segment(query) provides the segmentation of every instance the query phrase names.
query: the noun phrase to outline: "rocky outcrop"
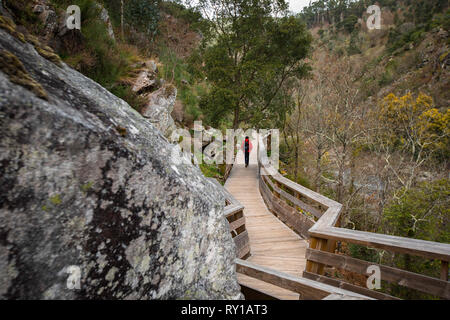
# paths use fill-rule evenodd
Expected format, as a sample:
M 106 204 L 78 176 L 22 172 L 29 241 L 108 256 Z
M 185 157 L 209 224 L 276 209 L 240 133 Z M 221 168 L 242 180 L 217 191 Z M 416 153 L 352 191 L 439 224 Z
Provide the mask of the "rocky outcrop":
M 109 15 L 108 11 L 103 6 L 103 5 L 97 3 L 98 8 L 99 6 L 100 12 L 100 18 L 106 25 L 110 38 L 115 41 L 115 37 L 114 32 L 111 21 Z
M 39 35 L 53 48 L 57 51 L 73 52 L 83 45 L 83 36 L 79 30 L 69 30 L 66 25 L 68 16 L 66 11 L 62 9 L 58 9 L 53 6 L 49 0 L 35 0 L 31 10 L 39 19 L 43 27 L 43 28 Z M 115 36 L 108 12 L 101 4 L 94 2 L 94 4 L 98 11 L 98 18 L 104 22 L 111 40 L 115 40 Z
M 169 136 L 176 128 L 173 118 L 170 116 L 173 110 L 177 95 L 177 89 L 173 85 L 169 84 L 164 84 L 161 88 L 154 92 L 149 94 L 147 98 L 148 102 L 141 112 L 144 118 L 148 119 L 151 123 L 167 136 Z
M 0 70 L 0 299 L 160 299 L 181 298 L 204 299 L 235 299 L 241 296 L 234 269 L 235 248 L 223 212 L 224 198 L 219 186 L 204 177 L 198 169 L 177 156 L 176 148 L 168 142 L 156 128 L 128 105 L 91 80 L 63 64 L 59 66 L 41 56 L 33 46 L 0 29 L 0 51 L 17 59 L 23 66 L 20 71 L 40 85 L 45 95 L 45 100 L 20 81 L 11 81 L 14 72 Z M 177 91 L 167 85 L 150 100 L 165 109 L 173 102 Z
M 154 73 L 149 72 L 150 71 L 146 70 L 140 72 L 138 77 L 135 82 L 131 90 L 137 94 L 142 94 L 146 92 L 150 91 L 155 88 L 157 84 L 157 80 Z

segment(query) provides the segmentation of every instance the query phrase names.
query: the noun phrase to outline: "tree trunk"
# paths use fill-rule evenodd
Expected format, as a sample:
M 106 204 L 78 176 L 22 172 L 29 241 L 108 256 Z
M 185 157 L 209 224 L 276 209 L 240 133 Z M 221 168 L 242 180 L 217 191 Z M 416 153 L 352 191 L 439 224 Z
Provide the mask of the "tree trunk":
M 316 175 L 314 185 L 315 183 L 315 191 L 319 193 L 320 192 L 320 188 L 321 170 L 321 165 L 322 153 L 322 149 L 319 145 L 317 152 L 316 165 Z
M 122 40 L 124 40 L 124 0 L 121 0 L 121 28 Z
M 299 150 L 298 150 L 299 148 L 297 144 L 295 147 L 295 165 L 294 170 L 295 182 L 298 182 L 298 174 L 299 164 L 298 166 L 299 160 Z

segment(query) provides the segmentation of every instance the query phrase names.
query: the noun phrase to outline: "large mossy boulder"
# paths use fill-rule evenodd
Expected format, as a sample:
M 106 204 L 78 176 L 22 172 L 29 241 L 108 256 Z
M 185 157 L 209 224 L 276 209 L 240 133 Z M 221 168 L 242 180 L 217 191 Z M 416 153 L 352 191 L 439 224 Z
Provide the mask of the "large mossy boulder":
M 86 77 L 62 63 L 58 65 L 48 60 L 36 51 L 35 46 L 14 37 L 11 32 L 0 29 L 0 51 L 18 66 L 0 66 L 0 299 L 237 299 L 242 297 L 234 269 L 235 249 L 223 212 L 224 198 L 219 186 L 205 178 L 196 167 L 177 158 L 174 148 L 157 129 L 126 103 Z M 26 74 L 28 83 L 21 81 L 17 74 Z

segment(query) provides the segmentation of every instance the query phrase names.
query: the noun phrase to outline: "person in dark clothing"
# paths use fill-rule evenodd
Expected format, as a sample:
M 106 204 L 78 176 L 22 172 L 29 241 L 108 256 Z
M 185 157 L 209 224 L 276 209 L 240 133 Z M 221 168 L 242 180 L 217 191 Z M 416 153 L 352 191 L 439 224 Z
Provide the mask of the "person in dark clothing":
M 243 152 L 244 150 L 245 160 L 245 166 L 248 167 L 249 163 L 249 156 L 253 146 L 252 145 L 251 141 L 250 141 L 248 136 L 247 136 L 244 141 L 242 146 Z

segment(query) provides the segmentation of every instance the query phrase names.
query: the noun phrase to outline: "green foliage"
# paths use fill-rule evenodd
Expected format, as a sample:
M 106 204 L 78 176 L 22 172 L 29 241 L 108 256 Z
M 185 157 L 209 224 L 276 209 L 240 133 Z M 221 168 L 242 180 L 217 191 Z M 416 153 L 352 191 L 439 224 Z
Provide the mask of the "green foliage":
M 32 12 L 33 5 L 30 1 L 24 0 L 3 0 L 3 5 L 7 8 L 14 14 L 15 18 L 15 23 L 26 26 L 32 26 L 35 28 L 41 29 L 42 25 L 39 21 L 38 17 Z
M 349 45 L 347 49 L 348 56 L 349 55 L 361 54 L 362 52 L 360 48 L 360 42 L 361 42 L 358 36 L 358 34 L 357 32 L 353 32 L 351 36 Z
M 336 23 L 339 27 L 338 29 L 344 28 L 348 32 L 352 32 L 354 17 L 361 17 L 366 12 L 368 5 L 367 0 L 344 1 L 328 0 L 315 0 L 308 6 L 304 8 L 300 16 L 310 27 L 320 25 L 324 22 L 331 24 Z M 448 6 L 448 0 L 378 0 L 377 3 L 380 7 L 388 9 L 392 12 L 396 13 L 398 9 L 403 9 L 405 21 L 413 22 L 417 24 L 425 24 L 429 23 L 435 14 L 443 12 Z M 397 14 L 394 19 L 396 25 L 401 23 L 400 19 Z M 341 22 L 341 18 L 345 19 Z
M 425 240 L 448 243 L 450 242 L 450 180 L 445 179 L 431 182 L 424 182 L 420 184 L 415 188 L 405 191 L 403 196 L 399 200 L 395 200 L 384 209 L 383 217 L 386 231 L 394 235 Z
M 153 36 L 155 35 L 158 29 L 158 23 L 160 18 L 159 7 L 159 0 L 126 0 L 125 3 L 124 14 L 126 23 L 132 26 L 137 30 Z
M 181 4 L 174 1 L 163 1 L 160 6 L 163 11 L 179 19 L 183 19 L 187 23 L 191 24 L 194 29 L 198 27 L 202 23 L 204 22 L 202 15 L 199 11 L 194 8 L 188 8 Z
M 81 10 L 81 31 L 84 38 L 82 52 L 59 52 L 62 58 L 68 63 L 75 67 L 78 65 L 81 72 L 108 89 L 122 76 L 126 73 L 128 64 L 127 54 L 118 47 L 116 42 L 110 38 L 106 25 L 100 18 L 100 9 L 94 0 L 72 0 L 70 4 L 78 5 Z M 53 0 L 54 4 L 62 8 L 70 3 L 65 0 Z
M 448 10 L 444 13 L 440 14 L 436 15 L 436 16 L 431 23 L 431 28 L 441 27 L 448 32 L 450 32 L 450 10 Z
M 168 80 L 175 84 L 178 89 L 178 98 L 183 104 L 185 111 L 190 118 L 190 121 L 196 121 L 202 114 L 202 113 L 199 107 L 200 100 L 199 96 L 205 92 L 205 85 L 202 81 L 198 82 L 199 79 L 192 75 L 192 69 L 188 62 L 180 58 L 171 50 L 168 47 L 161 45 L 159 51 L 159 59 L 163 65 L 160 71 L 163 78 Z
M 271 1 L 265 0 L 257 0 L 249 2 L 239 2 L 234 10 L 240 14 L 236 15 L 229 12 L 228 7 L 233 7 L 234 1 L 228 0 L 218 3 L 214 1 L 202 0 L 203 5 L 211 5 L 224 14 L 217 17 L 217 21 L 206 34 L 202 54 L 202 58 L 205 66 L 202 70 L 211 84 L 211 89 L 207 95 L 202 97 L 200 105 L 210 121 L 220 122 L 228 114 L 233 114 L 233 125 L 236 129 L 241 122 L 257 123 L 261 125 L 270 118 L 277 114 L 281 114 L 287 111 L 277 102 L 281 87 L 289 77 L 302 77 L 307 73 L 308 67 L 300 61 L 307 57 L 312 38 L 298 18 L 287 16 L 275 19 L 272 15 L 275 9 Z M 276 4 L 283 7 L 285 1 Z
M 389 85 L 393 82 L 393 75 L 390 70 L 386 70 L 381 76 L 380 81 L 379 79 L 379 84 L 381 87 Z
M 349 243 L 348 245 L 348 249 L 351 256 L 351 257 L 374 263 L 379 263 L 380 258 L 378 253 L 377 250 L 363 246 Z
M 129 49 L 127 46 L 113 40 L 110 36 L 106 25 L 100 18 L 100 13 L 101 9 L 94 0 L 52 0 L 53 5 L 61 9 L 65 10 L 66 6 L 73 4 L 78 5 L 81 10 L 81 18 L 83 41 L 82 47 L 76 52 L 69 52 L 63 51 L 59 53 L 66 63 L 76 68 L 85 75 L 97 82 L 109 90 L 114 94 L 128 102 L 131 106 L 137 110 L 141 109 L 144 103 L 142 99 L 135 95 L 128 86 L 117 84 L 121 78 L 126 77 L 130 69 L 130 65 L 137 61 L 136 53 Z M 108 8 L 114 4 L 114 1 L 108 3 Z
M 203 163 L 201 165 L 200 163 L 200 168 L 203 173 L 206 177 L 210 177 L 215 178 L 218 176 L 220 176 L 220 172 L 218 167 L 216 165 L 212 164 L 213 165 Z
M 423 182 L 413 189 L 405 190 L 399 200 L 394 200 L 384 209 L 383 216 L 384 227 L 382 231 L 393 235 L 424 240 L 446 243 L 450 243 L 450 180 L 445 179 L 429 182 Z M 396 255 L 392 257 L 391 265 L 405 270 L 438 278 L 440 274 L 440 261 L 431 260 L 415 256 L 405 255 Z M 393 284 L 389 286 L 390 293 L 405 299 L 428 299 L 433 297 Z
M 350 15 L 344 19 L 341 26 L 346 32 L 351 34 L 355 30 L 357 22 L 358 22 L 358 17 L 354 15 Z
M 325 30 L 324 29 L 320 29 L 318 32 L 319 35 L 322 40 L 325 34 Z
M 390 29 L 388 37 L 388 47 L 387 49 L 390 54 L 397 50 L 405 47 L 411 44 L 416 45 L 420 43 L 423 39 L 426 31 L 425 27 L 423 25 L 419 25 L 414 29 L 404 34 L 400 33 L 396 27 L 396 29 L 392 28 Z

